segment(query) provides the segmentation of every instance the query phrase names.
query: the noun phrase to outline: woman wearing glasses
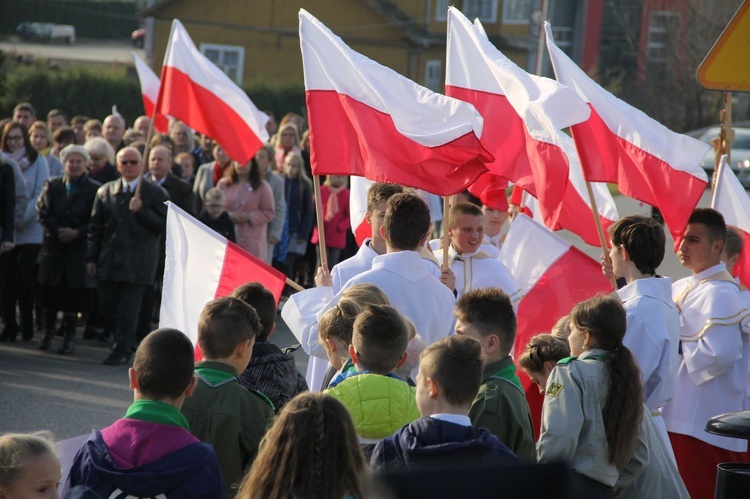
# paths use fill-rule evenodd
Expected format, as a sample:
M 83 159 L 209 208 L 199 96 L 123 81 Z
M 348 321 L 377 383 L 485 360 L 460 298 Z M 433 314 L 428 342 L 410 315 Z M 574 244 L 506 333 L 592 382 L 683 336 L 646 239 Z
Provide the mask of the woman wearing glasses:
M 19 166 L 24 176 L 29 202 L 23 216 L 15 228 L 15 247 L 8 256 L 9 260 L 8 274 L 3 293 L 2 311 L 5 327 L 0 337 L 0 341 L 15 341 L 19 327 L 16 321 L 16 302 L 19 306 L 23 341 L 32 340 L 34 329 L 33 313 L 36 278 L 36 263 L 43 237 L 43 231 L 39 221 L 34 202 L 39 196 L 43 186 L 49 175 L 46 159 L 35 150 L 31 143 L 26 126 L 16 121 L 10 121 L 3 128 L 1 140 L 3 152 Z

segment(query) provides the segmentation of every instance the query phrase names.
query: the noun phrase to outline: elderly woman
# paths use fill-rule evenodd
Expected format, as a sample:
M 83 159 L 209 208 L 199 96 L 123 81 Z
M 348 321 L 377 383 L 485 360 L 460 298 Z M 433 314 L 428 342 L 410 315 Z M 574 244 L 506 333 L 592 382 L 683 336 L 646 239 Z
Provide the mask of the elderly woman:
M 192 130 L 184 123 L 180 121 L 176 121 L 171 128 L 170 135 L 174 143 L 174 156 L 182 152 L 187 152 L 191 153 L 195 150 L 194 134 Z
M 41 286 L 42 303 L 44 308 L 46 331 L 39 348 L 44 351 L 49 349 L 55 333 L 55 322 L 58 310 L 63 312 L 64 340 L 57 353 L 72 354 L 74 350 L 74 338 L 78 313 L 89 313 L 93 302 L 95 282 L 86 272 L 86 234 L 94 200 L 99 184 L 86 174 L 86 166 L 90 160 L 89 154 L 83 146 L 69 145 L 60 152 L 64 167 L 64 175 L 47 181 L 36 204 L 40 222 L 44 229 L 44 238 L 41 253 L 38 281 Z
M 15 247 L 8 256 L 9 266 L 7 277 L 3 292 L 3 314 L 5 325 L 0 341 L 15 341 L 18 330 L 16 319 L 16 301 L 20 309 L 24 340 L 31 340 L 34 330 L 33 315 L 36 274 L 36 262 L 41 246 L 43 236 L 42 231 L 33 202 L 29 202 L 25 212 L 15 226 Z M 26 126 L 19 122 L 10 121 L 3 127 L 2 138 L 2 149 L 20 168 L 23 175 L 29 201 L 37 199 L 49 174 L 46 159 L 35 150 L 31 144 Z
M 117 179 L 121 176 L 114 165 L 115 159 L 115 152 L 111 145 L 102 137 L 95 137 L 86 141 L 84 146 L 90 158 L 89 165 L 89 176 L 94 180 L 102 184 Z
M 52 147 L 54 146 L 53 137 L 46 123 L 42 121 L 35 121 L 29 128 L 30 141 L 35 150 L 40 154 L 45 156 L 48 166 L 50 177 L 59 176 L 62 174 L 62 164 L 58 158 L 53 155 Z

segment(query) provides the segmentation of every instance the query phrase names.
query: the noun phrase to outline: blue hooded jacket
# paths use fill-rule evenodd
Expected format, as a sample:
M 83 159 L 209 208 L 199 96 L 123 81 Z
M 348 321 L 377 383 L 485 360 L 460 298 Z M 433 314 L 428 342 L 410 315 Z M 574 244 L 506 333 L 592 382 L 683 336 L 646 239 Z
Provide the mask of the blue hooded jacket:
M 518 458 L 486 428 L 471 426 L 465 426 L 429 417 L 422 417 L 405 426 L 393 435 L 382 440 L 375 447 L 370 461 L 372 468 L 383 471 L 390 471 L 430 467 L 466 466 L 478 462 L 485 464 L 493 461 L 510 465 L 518 464 Z
M 72 465 L 66 488 L 71 488 L 77 485 L 85 485 L 101 497 L 114 499 L 167 497 L 220 499 L 224 497 L 224 488 L 217 458 L 211 446 L 199 442 L 190 444 L 157 460 L 144 465 L 122 470 L 115 467 L 99 430 L 95 430 L 77 454 Z

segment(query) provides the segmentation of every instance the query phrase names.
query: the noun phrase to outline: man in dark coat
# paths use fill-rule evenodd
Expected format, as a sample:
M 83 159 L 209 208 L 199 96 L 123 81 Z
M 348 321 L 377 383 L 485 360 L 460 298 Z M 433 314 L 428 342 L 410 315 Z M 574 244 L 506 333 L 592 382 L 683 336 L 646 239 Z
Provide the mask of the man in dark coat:
M 149 182 L 159 185 L 167 192 L 170 201 L 193 216 L 194 205 L 192 187 L 183 180 L 171 172 L 173 158 L 170 149 L 163 145 L 157 145 L 150 150 L 148 167 L 149 171 L 145 178 Z M 163 232 L 160 239 L 158 262 L 154 281 L 147 286 L 144 292 L 138 321 L 137 334 L 138 342 L 153 330 L 151 325 L 154 309 L 159 307 L 164 270 L 166 239 Z
M 97 278 L 100 309 L 108 326 L 116 333 L 112 351 L 103 364 L 116 365 L 128 363 L 136 335 L 136 330 L 142 297 L 146 286 L 153 283 L 158 263 L 160 238 L 165 229 L 167 192 L 156 184 L 141 180 L 141 154 L 136 148 L 126 147 L 119 151 L 117 158 L 117 168 L 123 177 L 104 185 L 98 190 L 93 209 L 88 233 L 87 270 Z

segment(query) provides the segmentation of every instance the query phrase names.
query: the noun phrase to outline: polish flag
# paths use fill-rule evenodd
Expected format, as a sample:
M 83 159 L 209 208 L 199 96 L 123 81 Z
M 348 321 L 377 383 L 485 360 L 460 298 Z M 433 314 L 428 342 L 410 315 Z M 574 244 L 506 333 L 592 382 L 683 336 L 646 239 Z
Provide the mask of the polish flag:
M 518 304 L 517 317 L 517 332 L 514 349 L 516 355 L 520 355 L 531 337 L 543 333 L 549 333 L 556 321 L 571 311 L 574 305 L 597 294 L 611 292 L 611 285 L 602 272 L 600 264 L 542 225 L 537 223 L 524 214 L 518 214 L 512 223 L 503 247 L 499 260 L 510 270 L 519 286 L 521 298 Z M 541 407 L 543 399 L 534 383 L 520 369 L 520 375 L 531 408 L 535 431 L 540 427 Z
M 739 229 L 744 245 L 740 258 L 733 271 L 735 277 L 739 277 L 741 283 L 746 287 L 750 288 L 750 197 L 728 164 L 726 154 L 721 159 L 711 203 L 712 208 L 722 213 L 727 225 L 731 225 Z
M 555 45 L 550 24 L 545 22 L 548 50 L 558 80 L 573 89 L 592 108 L 589 119 L 571 127 L 586 179 L 590 181 L 616 183 L 620 191 L 625 195 L 659 208 L 674 239 L 677 248 L 684 232 L 687 221 L 707 186 L 707 176 L 699 164 L 711 146 L 685 135 L 674 133 L 642 112 L 617 98 L 602 88 L 590 78 L 560 49 Z
M 471 194 L 479 198 L 482 204 L 492 209 L 500 211 L 507 211 L 509 206 L 506 189 L 509 185 L 507 179 L 490 172 L 486 172 L 479 177 L 468 189 Z
M 593 216 L 593 211 L 573 139 L 558 131 L 558 140 L 567 156 L 570 166 L 568 178 L 569 182 L 563 202 L 559 223 L 557 227 L 547 227 L 553 230 L 566 229 L 580 237 L 587 244 L 594 246 L 601 246 Z M 606 183 L 591 182 L 593 192 L 601 222 L 606 236 L 608 228 L 620 218 L 617 208 Z M 537 200 L 527 192 L 524 191 L 520 204 L 514 203 L 526 209 L 527 214 L 531 213 L 532 218 L 540 223 L 545 223 L 540 215 Z M 609 237 L 606 238 L 609 246 Z
M 154 114 L 154 109 L 158 96 L 160 84 L 160 80 L 150 67 L 135 53 L 132 53 L 136 71 L 140 82 L 142 99 L 144 107 L 145 114 L 151 118 Z M 161 114 L 156 114 L 156 120 L 154 124 L 154 129 L 161 133 L 168 133 L 168 117 Z
M 557 227 L 568 182 L 568 161 L 556 137 L 558 130 L 588 119 L 589 111 L 585 103 L 571 90 L 553 80 L 531 75 L 517 66 L 493 46 L 479 24 L 474 25 L 452 6 L 448 11 L 448 31 L 446 77 L 446 94 L 474 104 L 486 119 L 481 141 L 495 157 L 495 161 L 487 166 L 492 172 L 517 184 L 534 195 L 539 200 L 541 215 L 547 226 Z
M 363 177 L 353 176 L 350 179 L 350 204 L 349 208 L 350 214 L 350 224 L 358 246 L 361 246 L 366 239 L 372 237 L 372 226 L 366 222 L 367 208 L 367 195 L 370 187 L 374 182 Z
M 232 159 L 242 164 L 250 160 L 269 138 L 265 126 L 269 117 L 258 110 L 243 90 L 239 87 L 219 68 L 204 56 L 196 47 L 182 24 L 176 18 L 173 23 L 162 70 L 162 82 L 157 99 L 157 112 L 176 117 L 198 132 L 209 136 L 219 143 Z
M 263 284 L 275 296 L 277 305 L 286 281 L 286 276 L 207 227 L 173 203 L 168 202 L 166 238 L 166 255 L 159 326 L 178 329 L 186 334 L 196 345 L 196 360 L 200 360 L 200 351 L 197 345 L 197 328 L 199 316 L 205 304 L 215 298 L 227 296 L 240 285 L 253 281 Z
M 483 164 L 493 159 L 480 143 L 483 119 L 472 105 L 433 92 L 352 50 L 342 40 L 306 11 L 301 9 L 299 31 L 303 63 L 310 134 L 312 172 L 317 175 L 351 175 L 362 176 L 374 181 L 395 183 L 418 188 L 439 195 L 451 195 L 465 190 L 486 168 Z

